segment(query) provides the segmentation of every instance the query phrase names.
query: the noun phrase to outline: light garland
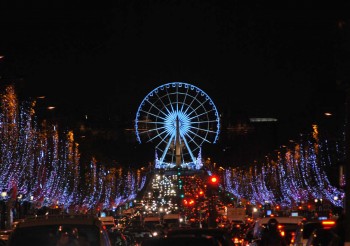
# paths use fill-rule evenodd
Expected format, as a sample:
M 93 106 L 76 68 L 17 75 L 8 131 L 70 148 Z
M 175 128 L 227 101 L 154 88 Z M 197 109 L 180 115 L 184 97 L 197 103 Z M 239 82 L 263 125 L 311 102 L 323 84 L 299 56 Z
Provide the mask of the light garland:
M 337 160 L 345 155 L 341 153 L 335 153 L 339 158 L 332 158 L 330 150 L 327 141 L 322 142 L 319 137 L 318 130 L 313 135 L 314 141 L 301 139 L 300 143 L 296 144 L 294 149 L 286 149 L 284 155 L 281 154 L 282 150 L 278 151 L 275 157 L 271 155 L 267 156 L 265 162 L 256 164 L 249 168 L 249 172 L 242 169 L 240 175 L 232 175 L 240 172 L 236 169 L 227 169 L 225 172 L 225 181 L 228 191 L 232 193 L 238 199 L 243 198 L 257 204 L 264 204 L 267 200 L 272 204 L 277 204 L 291 207 L 318 198 L 322 198 L 328 201 L 335 206 L 342 207 L 344 202 L 339 199 L 334 199 L 334 197 L 344 197 L 344 191 L 332 185 L 329 180 L 325 170 L 328 166 L 332 165 L 332 159 Z M 337 150 L 341 149 L 338 142 L 335 148 Z M 251 181 L 245 183 L 241 177 Z M 317 129 L 316 126 L 312 126 Z

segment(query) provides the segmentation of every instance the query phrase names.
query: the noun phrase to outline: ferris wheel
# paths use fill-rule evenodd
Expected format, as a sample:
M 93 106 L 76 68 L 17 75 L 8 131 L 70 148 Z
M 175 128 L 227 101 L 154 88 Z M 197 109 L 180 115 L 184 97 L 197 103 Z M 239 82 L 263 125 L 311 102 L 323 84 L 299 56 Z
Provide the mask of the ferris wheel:
M 188 167 L 192 169 L 198 169 L 202 166 L 201 155 L 201 148 L 203 144 L 214 144 L 218 139 L 220 124 L 219 115 L 215 105 L 211 99 L 204 91 L 193 85 L 182 82 L 172 82 L 160 86 L 151 91 L 143 100 L 139 106 L 136 114 L 135 125 L 136 136 L 139 143 L 154 143 L 155 147 L 156 163 L 156 168 L 170 168 L 175 166 Z

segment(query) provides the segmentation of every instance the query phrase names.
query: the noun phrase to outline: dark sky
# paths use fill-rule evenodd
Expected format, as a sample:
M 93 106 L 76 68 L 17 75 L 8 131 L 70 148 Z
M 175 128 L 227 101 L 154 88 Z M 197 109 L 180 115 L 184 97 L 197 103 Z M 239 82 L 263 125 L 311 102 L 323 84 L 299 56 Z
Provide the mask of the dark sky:
M 251 116 L 294 117 L 334 108 L 334 103 L 338 90 L 335 79 L 334 45 L 335 19 L 326 9 L 318 9 L 314 6 L 287 6 L 289 2 L 273 8 L 262 1 L 213 1 L 162 1 L 150 0 L 146 1 L 121 1 L 98 3 L 59 2 L 30 4 L 26 2 L 3 3 L 0 7 L 0 53 L 5 56 L 0 65 L 4 81 L 16 80 L 23 95 L 38 96 L 45 95 L 48 101 L 57 107 L 57 111 L 72 117 L 79 117 L 85 114 L 94 115 L 112 114 L 133 118 L 142 99 L 156 87 L 169 82 L 182 81 L 195 85 L 203 90 L 212 98 L 220 112 L 244 112 Z

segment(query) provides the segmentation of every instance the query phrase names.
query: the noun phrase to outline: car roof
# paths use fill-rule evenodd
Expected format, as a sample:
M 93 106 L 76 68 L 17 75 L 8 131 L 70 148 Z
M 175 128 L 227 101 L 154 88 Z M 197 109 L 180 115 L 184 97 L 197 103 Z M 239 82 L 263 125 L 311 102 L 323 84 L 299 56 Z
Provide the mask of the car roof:
M 106 216 L 104 217 L 99 217 L 98 216 L 99 220 L 104 221 L 113 221 L 114 223 L 115 220 L 113 216 Z
M 288 217 L 267 217 L 259 218 L 257 221 L 258 224 L 259 222 L 259 225 L 267 224 L 268 222 L 271 218 L 275 218 L 278 222 L 278 223 L 283 224 L 297 224 L 303 221 L 303 217 L 297 216 L 292 216 Z
M 39 216 L 29 217 L 18 223 L 19 224 L 15 227 L 17 228 L 30 227 L 36 226 L 55 225 L 59 224 L 63 225 L 67 224 L 84 225 L 95 225 L 99 227 L 102 227 L 102 223 L 98 218 L 97 216 L 89 215 L 45 215 L 43 216 Z

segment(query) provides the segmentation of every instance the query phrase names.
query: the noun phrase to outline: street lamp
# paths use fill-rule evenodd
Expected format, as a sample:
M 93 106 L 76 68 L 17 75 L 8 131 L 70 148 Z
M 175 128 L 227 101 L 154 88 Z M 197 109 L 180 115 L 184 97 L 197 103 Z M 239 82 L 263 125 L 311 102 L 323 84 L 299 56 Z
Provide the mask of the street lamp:
M 22 206 L 21 204 L 23 196 L 22 194 L 18 194 L 17 199 L 15 203 L 16 212 L 15 214 L 16 218 L 15 216 L 16 219 L 20 219 L 22 215 Z
M 6 199 L 7 195 L 7 191 L 2 191 L 1 194 L 2 199 Z

